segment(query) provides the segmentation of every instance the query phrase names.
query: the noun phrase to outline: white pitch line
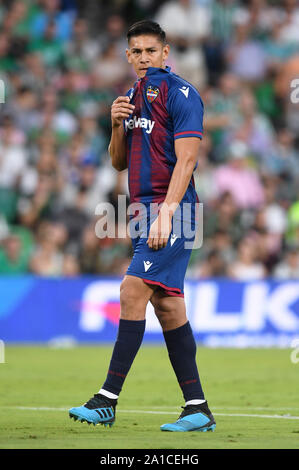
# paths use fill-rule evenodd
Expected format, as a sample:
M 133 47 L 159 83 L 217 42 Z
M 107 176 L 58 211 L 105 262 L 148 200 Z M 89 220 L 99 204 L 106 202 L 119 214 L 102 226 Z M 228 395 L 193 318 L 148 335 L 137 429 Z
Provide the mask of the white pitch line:
M 263 415 L 255 414 L 233 413 L 213 413 L 214 416 L 219 416 L 240 417 L 251 417 L 266 418 L 287 419 L 292 419 L 299 420 L 299 416 L 281 415 Z M 178 412 L 156 411 L 134 410 L 118 410 L 118 412 L 129 413 L 155 414 L 173 414 L 177 415 L 179 413 Z
M 245 410 L 266 411 L 271 411 L 290 410 L 299 410 L 299 407 L 262 407 L 242 406 L 213 406 L 213 410 Z M 179 407 L 175 406 L 151 406 L 152 409 L 162 410 L 169 409 L 176 409 Z
M 238 414 L 220 413 L 212 413 L 216 416 L 228 416 L 232 417 L 236 416 L 241 417 L 246 417 L 265 418 L 271 418 L 282 419 L 299 420 L 299 416 L 281 415 L 269 415 L 249 414 Z
M 269 419 L 273 418 L 276 419 L 280 419 L 299 420 L 299 416 L 281 415 L 266 415 L 256 414 L 234 413 L 212 413 L 216 416 L 237 417 L 245 417 L 260 418 Z M 141 410 L 118 410 L 118 412 L 123 413 L 151 414 L 160 415 L 170 415 L 168 414 L 178 415 L 178 412 L 170 411 L 163 411 Z M 69 408 L 65 408 L 59 407 L 61 408 L 49 407 L 27 407 L 17 406 L 15 407 L 8 407 L 20 410 L 39 411 L 68 411 Z
M 213 413 L 214 416 L 219 416 L 240 417 L 250 417 L 267 418 L 288 419 L 292 419 L 299 420 L 299 416 L 281 415 L 263 415 L 255 414 L 233 413 Z M 118 412 L 129 413 L 155 414 L 173 414 L 177 415 L 178 413 L 179 412 L 156 411 L 134 410 L 118 410 Z

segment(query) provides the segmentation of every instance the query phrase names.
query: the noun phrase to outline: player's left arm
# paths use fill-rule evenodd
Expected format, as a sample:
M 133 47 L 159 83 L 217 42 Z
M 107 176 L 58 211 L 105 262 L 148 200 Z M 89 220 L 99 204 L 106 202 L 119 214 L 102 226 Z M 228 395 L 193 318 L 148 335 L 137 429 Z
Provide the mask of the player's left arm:
M 167 244 L 172 225 L 172 218 L 174 213 L 181 201 L 188 187 L 198 158 L 200 139 L 196 137 L 179 138 L 175 142 L 175 150 L 177 161 L 172 174 L 166 197 L 159 211 L 159 215 L 150 228 L 149 237 L 147 242 L 149 247 L 156 250 L 165 247 Z

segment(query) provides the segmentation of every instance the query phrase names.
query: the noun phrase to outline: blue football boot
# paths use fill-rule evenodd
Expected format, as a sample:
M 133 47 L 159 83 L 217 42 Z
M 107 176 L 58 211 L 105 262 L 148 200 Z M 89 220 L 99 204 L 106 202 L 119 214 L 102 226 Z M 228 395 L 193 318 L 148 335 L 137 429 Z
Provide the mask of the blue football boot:
M 216 427 L 216 423 L 212 414 L 208 407 L 207 402 L 197 405 L 189 405 L 182 407 L 183 411 L 177 421 L 173 423 L 164 424 L 159 428 L 163 431 L 178 432 L 199 431 L 203 432 L 210 431 L 214 431 Z
M 79 420 L 81 422 L 86 422 L 89 424 L 95 424 L 93 425 L 101 424 L 111 427 L 115 420 L 115 409 L 117 404 L 117 400 L 113 400 L 108 398 L 100 394 L 96 394 L 83 405 L 79 407 L 74 407 L 69 410 L 69 416 L 75 420 Z

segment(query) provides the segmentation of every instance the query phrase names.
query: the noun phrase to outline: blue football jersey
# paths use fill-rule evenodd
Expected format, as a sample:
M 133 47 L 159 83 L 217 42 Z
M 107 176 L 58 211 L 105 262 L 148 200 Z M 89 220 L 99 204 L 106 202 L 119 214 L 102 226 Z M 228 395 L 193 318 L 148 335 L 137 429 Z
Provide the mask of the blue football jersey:
M 170 67 L 162 68 L 149 67 L 145 76 L 137 81 L 132 89 L 126 95 L 130 97 L 130 102 L 135 105 L 134 111 L 124 122 L 124 128 L 126 136 L 128 171 L 129 175 L 129 188 L 131 202 L 140 202 L 144 204 L 161 203 L 165 199 L 170 181 L 177 159 L 175 153 L 175 139 L 190 137 L 202 138 L 203 132 L 203 119 L 204 107 L 199 92 L 189 83 L 177 75 L 171 72 Z M 181 203 L 188 202 L 194 203 L 198 201 L 194 185 L 193 175 Z

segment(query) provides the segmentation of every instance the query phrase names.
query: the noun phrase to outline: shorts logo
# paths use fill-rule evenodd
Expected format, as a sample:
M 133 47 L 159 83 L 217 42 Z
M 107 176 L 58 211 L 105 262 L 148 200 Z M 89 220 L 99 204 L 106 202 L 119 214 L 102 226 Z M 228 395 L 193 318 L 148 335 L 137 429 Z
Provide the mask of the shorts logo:
M 146 273 L 152 265 L 153 263 L 149 261 L 144 261 L 144 267 Z
M 151 85 L 150 84 L 147 88 L 146 92 L 147 100 L 151 103 L 158 97 L 159 93 L 159 88 L 155 87 L 154 87 Z

